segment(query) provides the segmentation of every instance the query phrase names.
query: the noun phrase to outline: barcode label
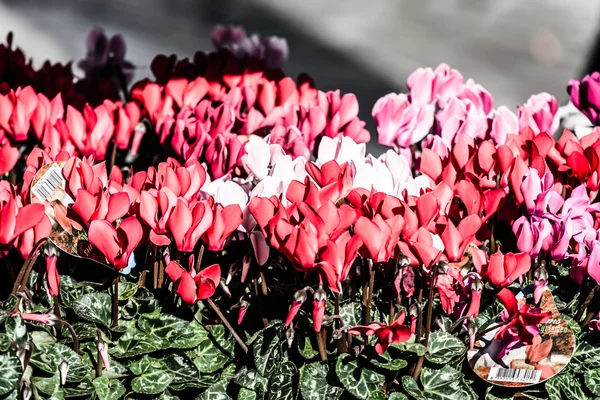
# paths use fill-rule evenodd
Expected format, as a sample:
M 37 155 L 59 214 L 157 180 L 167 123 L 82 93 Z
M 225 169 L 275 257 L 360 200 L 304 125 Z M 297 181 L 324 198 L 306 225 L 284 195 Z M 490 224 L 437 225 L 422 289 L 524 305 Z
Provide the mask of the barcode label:
M 46 201 L 56 200 L 59 197 L 64 197 L 64 199 L 58 199 L 64 201 L 66 207 L 74 201 L 64 192 L 66 182 L 62 174 L 62 168 L 59 164 L 54 164 L 48 168 L 48 169 L 35 185 L 31 188 L 31 192 L 41 200 Z
M 488 380 L 492 381 L 511 382 L 526 383 L 530 383 L 534 384 L 539 382 L 541 377 L 541 370 L 527 369 L 509 369 L 505 368 L 491 367 L 488 377 Z

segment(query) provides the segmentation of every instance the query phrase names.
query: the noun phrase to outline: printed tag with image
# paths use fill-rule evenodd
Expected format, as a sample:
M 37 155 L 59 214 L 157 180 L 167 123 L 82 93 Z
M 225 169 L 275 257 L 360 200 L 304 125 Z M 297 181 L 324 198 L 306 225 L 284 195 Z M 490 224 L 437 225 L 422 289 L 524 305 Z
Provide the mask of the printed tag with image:
M 30 188 L 30 198 L 32 203 L 40 203 L 45 205 L 45 211 L 52 224 L 52 230 L 49 238 L 52 243 L 62 250 L 77 257 L 87 258 L 106 266 L 106 258 L 89 243 L 85 229 L 76 221 L 69 217 L 69 206 L 75 202 L 66 191 L 66 181 L 62 173 L 65 162 L 53 162 L 40 168 L 32 180 Z
M 475 342 L 474 350 L 468 350 L 467 357 L 470 366 L 479 377 L 494 385 L 512 387 L 522 387 L 541 383 L 559 373 L 570 361 L 573 355 L 575 347 L 575 337 L 567 322 L 562 318 L 555 304 L 551 291 L 547 287 L 542 294 L 539 307 L 542 312 L 551 312 L 551 318 L 538 326 L 540 337 L 531 345 L 516 343 L 502 358 L 495 358 L 502 345 L 494 338 L 501 326 L 486 333 Z M 531 286 L 516 295 L 519 306 L 526 303 L 526 294 L 532 292 Z

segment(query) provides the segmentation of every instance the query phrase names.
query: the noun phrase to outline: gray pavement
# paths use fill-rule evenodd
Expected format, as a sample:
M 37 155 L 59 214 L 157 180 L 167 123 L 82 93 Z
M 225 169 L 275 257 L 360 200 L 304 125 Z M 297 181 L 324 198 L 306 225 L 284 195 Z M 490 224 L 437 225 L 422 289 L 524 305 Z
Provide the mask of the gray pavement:
M 494 96 L 497 105 L 505 104 L 512 108 L 526 100 L 530 94 L 546 90 L 564 102 L 566 81 L 579 74 L 587 61 L 587 54 L 600 26 L 600 2 L 585 0 L 257 0 L 0 0 L 0 36 L 12 29 L 17 44 L 39 64 L 45 59 L 66 60 L 82 57 L 84 50 L 84 36 L 90 25 L 99 24 L 110 33 L 121 32 L 127 38 L 129 58 L 140 67 L 140 76 L 147 75 L 149 62 L 156 53 L 192 55 L 196 49 L 210 49 L 209 33 L 216 23 L 235 23 L 244 25 L 247 30 L 288 37 L 291 54 L 286 70 L 291 76 L 305 71 L 316 79 L 318 87 L 356 93 L 360 101 L 362 117 L 373 127 L 369 113 L 376 99 L 391 91 L 401 90 L 409 73 L 419 66 L 436 66 L 443 61 L 485 86 Z M 377 145 L 370 150 L 379 151 Z

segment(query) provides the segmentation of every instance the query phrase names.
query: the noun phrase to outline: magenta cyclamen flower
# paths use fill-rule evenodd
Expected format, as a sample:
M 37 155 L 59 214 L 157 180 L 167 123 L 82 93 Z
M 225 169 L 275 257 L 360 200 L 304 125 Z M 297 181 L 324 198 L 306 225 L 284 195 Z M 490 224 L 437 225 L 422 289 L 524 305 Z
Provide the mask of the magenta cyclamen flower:
M 102 28 L 95 26 L 89 30 L 86 40 L 87 53 L 85 58 L 79 62 L 78 66 L 85 72 L 86 78 L 94 79 L 114 76 L 116 66 L 122 71 L 127 82 L 131 82 L 135 66 L 130 62 L 125 60 L 126 46 L 125 40 L 121 34 L 115 34 L 109 39 Z
M 398 94 L 390 93 L 377 101 L 373 109 L 372 113 L 377 125 L 379 143 L 388 146 L 395 146 L 401 148 L 406 148 L 422 140 L 430 131 L 434 121 L 434 114 L 435 108 L 433 104 L 421 104 L 411 103 L 406 94 Z
M 600 72 L 593 72 L 592 74 L 584 77 L 581 81 L 573 79 L 568 83 L 567 91 L 571 97 L 571 101 L 590 121 L 594 125 L 600 125 Z
M 464 79 L 461 73 L 456 70 L 452 69 L 446 64 L 441 64 L 434 70 L 427 68 L 420 68 L 415 71 L 408 77 L 407 84 L 410 90 L 411 100 L 413 103 L 424 104 L 432 104 L 437 100 L 440 107 L 445 107 L 449 99 L 460 94 L 463 89 L 463 85 Z

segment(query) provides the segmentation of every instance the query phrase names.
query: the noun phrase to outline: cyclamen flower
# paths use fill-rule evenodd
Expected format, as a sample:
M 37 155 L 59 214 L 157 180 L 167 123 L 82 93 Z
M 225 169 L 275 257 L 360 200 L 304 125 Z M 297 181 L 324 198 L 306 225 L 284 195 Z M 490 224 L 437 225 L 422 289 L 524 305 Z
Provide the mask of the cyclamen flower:
M 243 27 L 230 25 L 228 26 L 217 25 L 213 30 L 211 37 L 213 44 L 216 49 L 228 49 L 238 58 L 242 59 L 252 57 L 265 60 L 269 68 L 279 68 L 287 61 L 289 51 L 286 39 L 275 36 L 261 36 L 257 34 L 247 36 Z
M 410 90 L 411 101 L 418 104 L 432 104 L 437 100 L 442 108 L 446 106 L 447 102 L 450 98 L 458 95 L 461 91 L 463 87 L 464 77 L 456 70 L 452 69 L 446 64 L 441 64 L 434 70 L 427 68 L 419 68 L 410 75 L 407 80 L 407 84 Z
M 117 229 L 108 221 L 102 220 L 96 220 L 91 222 L 88 233 L 90 243 L 100 251 L 107 259 L 110 265 L 117 269 L 122 269 L 127 267 L 130 257 L 142 239 L 143 233 L 142 227 L 138 220 L 134 215 L 123 220 Z
M 169 277 L 175 284 L 177 293 L 185 303 L 194 304 L 199 300 L 210 298 L 215 292 L 221 278 L 221 272 L 219 264 L 214 264 L 201 270 L 197 274 L 192 267 L 189 273 L 175 261 L 168 262 L 165 271 Z
M 581 81 L 573 79 L 569 83 L 567 89 L 573 104 L 588 118 L 592 125 L 598 125 L 600 122 L 600 72 L 593 72 L 593 73 L 584 77 Z
M 389 326 L 376 322 L 371 323 L 366 326 L 356 326 L 349 329 L 348 333 L 352 335 L 365 335 L 369 337 L 373 335 L 377 337 L 377 342 L 375 346 L 375 350 L 379 354 L 385 353 L 390 344 L 399 343 L 403 343 L 409 340 L 411 336 L 411 332 L 409 327 L 404 325 L 406 316 L 404 311 L 402 311 L 394 322 Z
M 126 82 L 130 82 L 133 77 L 134 65 L 125 59 L 126 45 L 122 34 L 116 34 L 109 39 L 102 28 L 95 26 L 88 31 L 86 42 L 87 51 L 86 58 L 80 61 L 78 65 L 85 73 L 87 79 L 95 79 L 109 77 L 113 76 L 117 77 L 114 68 L 119 68 L 122 72 L 125 78 Z
M 558 105 L 557 99 L 547 93 L 541 93 L 536 95 L 532 95 L 524 105 L 519 108 L 518 112 L 519 116 L 519 131 L 528 128 L 532 129 L 535 135 L 544 132 L 553 135 L 558 128 L 559 124 Z
M 388 146 L 402 147 L 406 148 L 421 141 L 430 131 L 434 122 L 434 105 L 430 104 L 423 104 L 411 103 L 407 95 L 391 93 L 379 99 L 375 105 L 372 112 L 373 117 L 376 121 L 378 133 L 378 143 Z

